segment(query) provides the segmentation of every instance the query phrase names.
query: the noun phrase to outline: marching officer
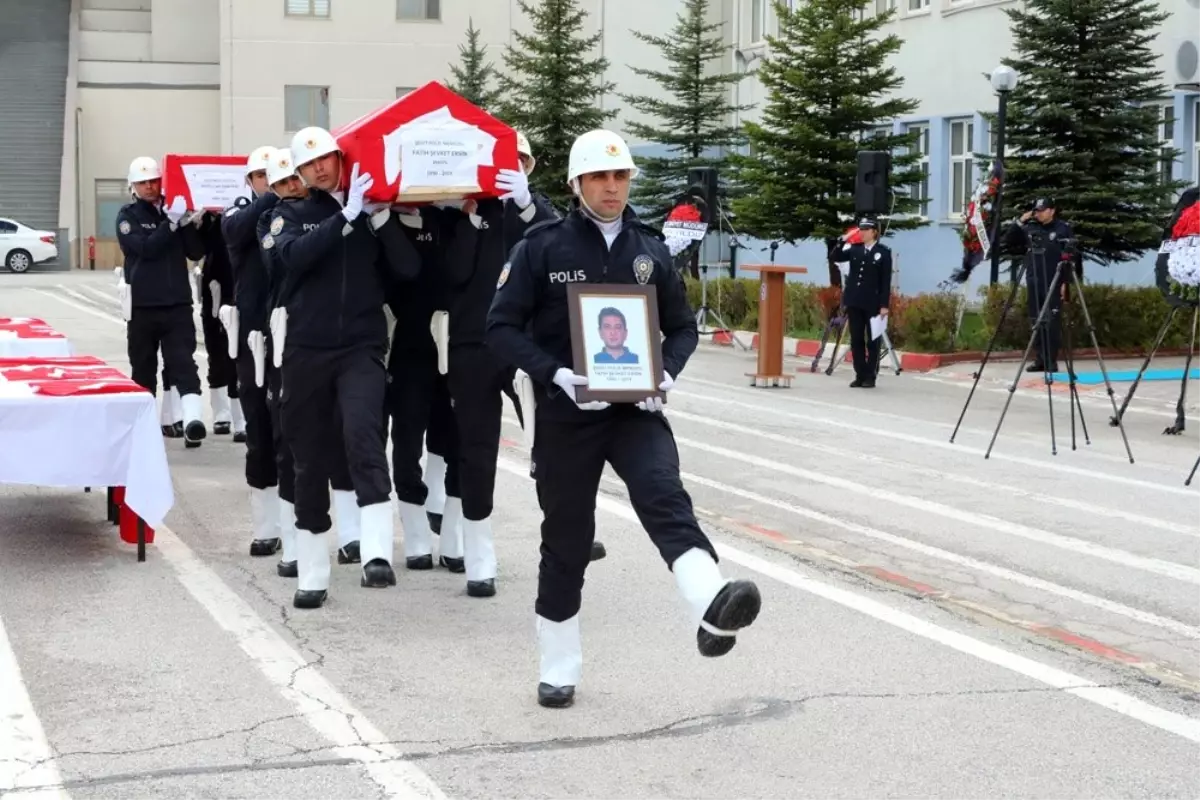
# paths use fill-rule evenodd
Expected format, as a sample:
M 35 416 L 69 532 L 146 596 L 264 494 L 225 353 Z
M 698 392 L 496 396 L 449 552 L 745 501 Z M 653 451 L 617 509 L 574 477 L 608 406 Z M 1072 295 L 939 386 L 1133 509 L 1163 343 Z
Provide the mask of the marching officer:
M 363 586 L 381 588 L 395 585 L 393 512 L 382 415 L 385 403 L 387 328 L 382 301 L 389 281 L 416 278 L 419 259 L 386 204 L 368 206 L 365 197 L 374 180 L 353 167 L 347 191 L 339 190 L 345 162 L 335 139 L 327 130 L 311 126 L 294 135 L 291 148 L 297 169 L 309 189 L 307 197 L 279 204 L 260 246 L 275 250 L 274 263 L 284 274 L 276 324 L 271 324 L 273 345 L 281 351 L 281 404 L 283 431 L 294 460 L 296 490 L 298 586 L 293 605 L 302 608 L 320 607 L 327 596 L 330 552 L 325 536 L 332 526 L 327 489 L 331 456 L 327 428 L 337 409 L 341 411 L 345 449 L 360 512 L 360 551 Z
M 878 228 L 875 220 L 863 218 L 858 225 L 862 242 L 844 244 L 837 264 L 848 264 L 848 273 L 843 290 L 843 305 L 846 309 L 853 363 L 856 376 L 849 386 L 856 388 L 875 388 L 880 352 L 880 338 L 872 337 L 870 320 L 877 315 L 886 319 L 891 293 L 892 257 L 890 248 L 878 242 Z
M 195 327 L 192 316 L 193 301 L 188 261 L 203 258 L 203 244 L 183 196 L 176 196 L 164 210 L 161 194 L 161 171 L 155 159 L 140 156 L 131 162 L 127 178 L 134 200 L 120 209 L 116 222 L 118 243 L 124 258 L 124 278 L 129 285 L 131 314 L 127 324 L 128 355 L 133 380 L 155 395 L 159 350 L 161 346 L 164 365 L 180 395 L 185 443 L 197 446 L 206 436 L 198 370 L 194 357 L 196 344 Z
M 732 650 L 737 632 L 754 621 L 762 604 L 758 588 L 751 581 L 727 581 L 720 573 L 715 550 L 697 522 L 690 497 L 682 485 L 676 445 L 658 394 L 635 405 L 576 401 L 576 387 L 587 385 L 584 366 L 573 361 L 567 295 L 569 283 L 647 285 L 655 287 L 663 342 L 660 393 L 670 390 L 698 343 L 696 321 L 662 234 L 639 220 L 627 204 L 631 179 L 638 172 L 624 139 L 609 131 L 595 130 L 581 135 L 571 146 L 567 177 L 576 199 L 566 219 L 548 221 L 530 230 L 514 250 L 501 276 L 488 319 L 487 343 L 501 356 L 527 374 L 534 383 L 535 408 L 525 412 L 536 424 L 532 458 L 539 501 L 544 516 L 536 609 L 540 657 L 539 704 L 549 707 L 570 706 L 581 675 L 582 655 L 579 621 L 581 593 L 595 530 L 595 503 L 605 462 L 610 463 L 625 484 L 637 515 L 672 572 L 697 628 L 697 647 L 704 656 L 720 656 Z

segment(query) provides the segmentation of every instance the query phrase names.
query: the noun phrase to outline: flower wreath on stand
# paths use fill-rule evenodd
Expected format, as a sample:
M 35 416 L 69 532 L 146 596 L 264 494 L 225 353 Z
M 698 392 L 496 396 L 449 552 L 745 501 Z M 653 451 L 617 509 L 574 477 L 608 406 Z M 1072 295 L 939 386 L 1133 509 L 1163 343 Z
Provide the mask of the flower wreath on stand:
M 993 170 L 991 177 L 977 187 L 964 213 L 965 223 L 960 234 L 963 245 L 963 257 L 962 266 L 950 277 L 953 283 L 963 283 L 967 281 L 973 268 L 983 260 L 984 254 L 983 239 L 987 238 L 992 224 L 991 216 L 1001 179 Z M 991 243 L 993 247 L 997 244 Z
M 1160 248 L 1159 262 L 1166 261 L 1166 286 L 1159 285 L 1168 297 L 1190 306 L 1200 305 L 1200 199 L 1183 209 Z

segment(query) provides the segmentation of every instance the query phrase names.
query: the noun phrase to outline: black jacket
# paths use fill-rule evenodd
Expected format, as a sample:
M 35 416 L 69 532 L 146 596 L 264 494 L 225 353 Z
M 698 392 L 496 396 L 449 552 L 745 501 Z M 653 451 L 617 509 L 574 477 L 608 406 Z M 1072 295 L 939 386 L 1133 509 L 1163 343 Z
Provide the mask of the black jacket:
M 660 328 L 665 337 L 662 343 L 663 369 L 675 379 L 683 369 L 698 344 L 697 322 L 687 299 L 683 278 L 672 267 L 672 259 L 660 231 L 640 221 L 632 210 L 626 209 L 623 227 L 610 248 L 596 225 L 576 207 L 565 219 L 547 221 L 529 230 L 513 250 L 506 274 L 502 276 L 487 318 L 487 343 L 499 357 L 527 373 L 533 379 L 540 412 L 559 419 L 574 419 L 580 414 L 604 414 L 615 410 L 581 412 L 552 381 L 559 367 L 574 368 L 567 287 L 569 283 L 620 284 L 655 284 Z M 639 275 L 634 261 L 644 265 L 648 259 L 648 270 Z
M 1063 260 L 1064 250 L 1063 242 L 1074 237 L 1071 225 L 1055 217 L 1046 226 L 1032 219 L 1024 223 L 1017 220 L 1007 226 L 1002 235 L 1002 250 L 1012 255 L 1023 255 L 1024 259 L 1026 286 L 1042 293 L 1053 281 L 1059 262 Z M 1044 253 L 1035 262 L 1032 244 L 1040 238 Z M 1081 279 L 1083 274 L 1082 257 L 1073 259 L 1076 273 Z
M 885 245 L 878 242 L 869 250 L 864 244 L 846 244 L 837 258 L 839 263 L 849 261 L 849 272 L 844 282 L 842 303 L 845 307 L 864 310 L 876 313 L 882 308 L 887 308 L 890 302 L 892 270 L 892 251 Z
M 479 201 L 476 214 L 482 221 L 477 229 L 468 215 L 456 209 L 445 209 L 447 241 L 444 252 L 446 274 L 449 282 L 449 344 L 479 344 L 485 342 L 487 317 L 501 272 L 511 250 L 533 224 L 557 218 L 557 214 L 547 200 L 535 195 L 523 218 L 515 203 L 491 199 Z
M 199 231 L 204 247 L 204 260 L 201 272 L 201 291 L 207 296 L 209 292 L 209 282 L 216 280 L 219 286 L 218 306 L 234 304 L 234 277 L 228 249 L 222 230 L 221 217 L 210 214 L 206 214 Z
M 421 228 L 402 223 L 400 227 L 417 253 L 420 266 L 419 274 L 410 282 L 393 281 L 387 296 L 387 303 L 395 319 L 392 352 L 436 354 L 436 347 L 430 327 L 434 311 L 449 311 L 448 285 L 445 269 L 445 226 L 447 218 L 445 210 L 430 206 L 420 207 Z
M 117 237 L 124 259 L 124 277 L 132 290 L 132 307 L 163 307 L 193 304 L 188 260 L 198 261 L 204 257 L 203 243 L 196 227 L 190 224 L 179 227 L 170 223 L 160 206 L 139 199 L 122 207 L 117 216 Z
M 284 272 L 279 303 L 288 309 L 287 345 L 317 348 L 339 348 L 360 345 L 387 347 L 387 329 L 383 306 L 388 285 L 393 280 L 411 280 L 420 270 L 417 255 L 394 216 L 388 212 L 386 222 L 375 231 L 367 214 L 360 214 L 351 224 L 344 219 L 341 204 L 327 192 L 311 188 L 307 198 L 279 204 L 260 246 L 274 252 L 278 267 Z
M 239 318 L 240 331 L 266 331 L 269 313 L 269 280 L 257 229 L 259 220 L 269 209 L 273 209 L 280 200 L 273 192 L 266 192 L 252 202 L 245 198 L 239 198 L 236 204 L 225 211 L 221 219 L 221 228 L 228 251 L 234 282 L 234 296 Z

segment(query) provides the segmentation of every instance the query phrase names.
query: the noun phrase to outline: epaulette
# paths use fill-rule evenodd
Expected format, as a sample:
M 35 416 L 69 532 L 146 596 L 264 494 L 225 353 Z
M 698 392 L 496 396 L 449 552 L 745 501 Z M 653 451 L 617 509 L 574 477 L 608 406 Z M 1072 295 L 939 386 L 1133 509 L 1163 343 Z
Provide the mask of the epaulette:
M 661 241 L 665 241 L 665 236 L 660 229 L 639 219 L 635 221 L 636 228 L 649 234 Z
M 543 231 L 561 224 L 564 220 L 560 218 L 554 219 L 544 220 L 529 227 L 524 234 L 524 239 L 529 239 Z

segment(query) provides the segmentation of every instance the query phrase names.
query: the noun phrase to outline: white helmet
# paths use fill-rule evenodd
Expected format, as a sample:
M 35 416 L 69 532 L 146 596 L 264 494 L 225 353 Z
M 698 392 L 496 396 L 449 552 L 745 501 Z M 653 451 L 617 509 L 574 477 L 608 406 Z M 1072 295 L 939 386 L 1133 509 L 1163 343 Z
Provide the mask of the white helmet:
M 616 170 L 630 170 L 631 179 L 637 176 L 639 171 L 634 162 L 626 142 L 618 134 L 602 129 L 596 129 L 583 134 L 576 139 L 571 148 L 568 165 L 568 181 L 573 181 L 583 174 Z
M 338 144 L 330 132 L 320 127 L 312 126 L 298 131 L 293 137 L 290 148 L 293 156 L 293 162 L 297 168 L 325 155 L 336 152 L 341 152 Z
M 536 166 L 536 159 L 533 154 L 529 141 L 525 135 L 519 131 L 516 132 L 517 144 L 517 151 L 519 155 L 525 156 L 530 160 L 530 165 L 527 174 L 531 174 Z
M 276 149 L 271 146 L 260 146 L 250 153 L 245 168 L 245 174 L 248 178 L 253 172 L 266 169 Z
M 158 179 L 162 177 L 160 168 L 155 159 L 148 157 L 137 157 L 130 163 L 127 180 L 130 185 L 143 181 Z
M 268 185 L 271 186 L 296 174 L 291 152 L 288 148 L 273 150 L 269 163 L 266 168 Z

